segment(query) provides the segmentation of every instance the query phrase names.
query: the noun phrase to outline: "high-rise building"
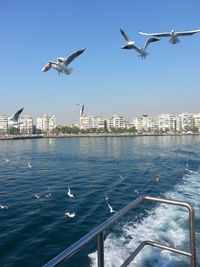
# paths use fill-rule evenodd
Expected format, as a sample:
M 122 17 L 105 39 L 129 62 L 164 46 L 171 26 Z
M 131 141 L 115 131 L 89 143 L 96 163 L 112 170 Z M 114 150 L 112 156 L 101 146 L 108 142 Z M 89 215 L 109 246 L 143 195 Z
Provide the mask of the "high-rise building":
M 146 114 L 142 115 L 137 116 L 137 117 L 134 121 L 134 125 L 137 131 L 140 132 L 150 132 L 152 130 L 153 120 L 151 116 Z
M 88 130 L 89 129 L 105 129 L 105 121 L 102 117 L 98 116 L 94 116 L 90 115 L 88 116 L 81 116 L 80 119 L 80 129 Z
M 126 128 L 126 121 L 124 117 L 123 116 L 113 115 L 113 116 L 107 119 L 107 127 L 108 129 L 115 128 Z
M 0 115 L 0 132 L 6 132 L 8 128 L 8 116 L 6 115 Z
M 55 115 L 51 116 L 49 116 L 45 114 L 44 113 L 43 117 L 37 118 L 36 123 L 36 127 L 37 129 L 43 131 L 41 132 L 50 133 L 56 126 L 56 120 Z
M 177 131 L 179 127 L 177 126 L 179 125 L 178 120 L 179 122 L 178 116 L 169 114 L 160 114 L 162 115 L 158 115 L 157 118 L 158 129 L 161 130 L 166 131 L 175 132 Z
M 27 115 L 23 116 L 20 116 L 19 121 L 23 123 L 19 125 L 20 131 L 20 133 L 25 134 L 32 134 L 33 132 L 33 120 L 31 116 Z
M 200 132 L 200 113 L 196 114 L 194 116 L 194 126 L 198 128 L 198 132 Z

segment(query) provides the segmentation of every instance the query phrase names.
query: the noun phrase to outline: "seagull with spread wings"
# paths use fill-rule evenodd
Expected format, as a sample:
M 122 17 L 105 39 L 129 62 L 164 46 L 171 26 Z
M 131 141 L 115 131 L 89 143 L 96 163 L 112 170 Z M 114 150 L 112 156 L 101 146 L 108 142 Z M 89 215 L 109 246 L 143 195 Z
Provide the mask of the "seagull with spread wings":
M 13 116 L 13 117 L 10 118 L 8 122 L 8 125 L 11 126 L 22 124 L 24 122 L 19 122 L 19 116 L 22 112 L 24 108 L 22 108 L 16 112 Z
M 194 34 L 200 32 L 200 29 L 197 30 L 187 31 L 178 32 L 174 30 L 171 30 L 171 32 L 155 33 L 149 33 L 139 32 L 139 34 L 147 36 L 151 36 L 160 38 L 161 37 L 170 37 L 170 43 L 175 44 L 181 41 L 179 39 L 178 37 L 185 36 L 189 36 Z
M 122 46 L 121 45 L 121 49 L 133 49 L 138 52 L 140 57 L 143 59 L 148 55 L 147 51 L 146 50 L 149 44 L 153 42 L 160 41 L 160 38 L 152 37 L 146 40 L 146 41 L 143 47 L 141 48 L 140 48 L 136 46 L 134 41 L 130 41 L 130 40 L 123 30 L 121 28 L 120 31 L 122 35 L 127 43 L 126 45 Z
M 57 62 L 51 61 L 50 61 L 42 68 L 42 72 L 46 72 L 52 68 L 54 69 L 60 74 L 62 73 L 67 75 L 71 74 L 71 73 L 73 69 L 68 67 L 68 66 L 73 60 L 79 56 L 84 52 L 86 48 L 83 48 L 71 54 L 67 57 L 66 58 L 62 57 L 57 58 Z

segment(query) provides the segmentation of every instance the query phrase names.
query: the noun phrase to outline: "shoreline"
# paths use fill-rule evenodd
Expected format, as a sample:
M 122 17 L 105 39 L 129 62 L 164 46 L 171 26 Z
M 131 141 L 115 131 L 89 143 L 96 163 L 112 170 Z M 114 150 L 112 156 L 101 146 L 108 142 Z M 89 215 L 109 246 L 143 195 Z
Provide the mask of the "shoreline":
M 59 136 L 51 135 L 35 135 L 17 136 L 2 136 L 1 135 L 0 140 L 4 141 L 7 140 L 12 140 L 31 139 L 50 138 L 89 138 L 94 137 L 96 138 L 103 137 L 142 137 L 157 136 L 155 137 L 174 136 L 195 136 L 200 135 L 200 133 L 190 133 L 188 134 L 182 133 L 180 134 L 71 134 Z

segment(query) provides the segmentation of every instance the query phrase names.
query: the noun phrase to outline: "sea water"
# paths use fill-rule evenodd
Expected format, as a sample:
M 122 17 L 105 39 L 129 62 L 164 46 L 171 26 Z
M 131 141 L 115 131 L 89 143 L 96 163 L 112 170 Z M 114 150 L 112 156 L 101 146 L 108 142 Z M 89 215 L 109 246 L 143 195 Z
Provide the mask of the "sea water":
M 114 210 L 119 210 L 142 194 L 184 201 L 192 205 L 196 213 L 196 237 L 198 262 L 200 262 L 200 155 L 200 136 L 145 136 L 143 137 L 124 137 L 54 138 L 50 143 L 48 139 L 16 140 L 0 141 L 0 204 L 8 208 L 0 208 L 0 266 L 7 267 L 41 266 L 112 215 L 109 211 L 105 196 Z M 143 240 L 151 240 L 189 251 L 188 211 L 183 208 L 167 205 L 146 202 L 117 222 L 105 232 L 105 267 L 118 267 Z M 173 267 L 184 267 L 189 266 L 189 258 L 155 248 L 145 247 L 138 255 L 130 266 L 145 267 Z M 96 266 L 96 241 L 90 244 L 63 266 L 77 267 Z M 76 216 L 72 218 L 66 217 L 65 212 L 75 212 Z M 68 186 L 75 197 L 70 199 L 67 194 Z M 154 178 L 159 175 L 159 182 Z

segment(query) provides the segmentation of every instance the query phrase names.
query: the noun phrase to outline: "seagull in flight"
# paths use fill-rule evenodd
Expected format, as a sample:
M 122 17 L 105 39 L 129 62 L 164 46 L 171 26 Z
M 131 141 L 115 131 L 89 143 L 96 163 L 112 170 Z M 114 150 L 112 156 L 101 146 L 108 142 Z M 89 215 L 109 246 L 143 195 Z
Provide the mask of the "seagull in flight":
M 76 217 L 74 216 L 76 215 L 75 212 L 71 213 L 67 212 L 65 212 L 65 215 L 69 217 L 70 218 Z
M 38 194 L 34 194 L 34 196 L 38 199 L 40 199 L 40 196 Z
M 24 108 L 22 108 L 16 112 L 13 116 L 13 117 L 10 118 L 8 122 L 8 123 L 10 126 L 22 124 L 24 122 L 19 122 L 19 116 L 22 112 Z
M 75 52 L 74 52 L 67 57 L 66 58 L 62 57 L 57 58 L 57 62 L 51 61 L 50 61 L 42 68 L 42 72 L 46 72 L 52 68 L 56 70 L 60 76 L 61 73 L 68 75 L 71 74 L 71 73 L 73 69 L 68 67 L 68 66 L 75 58 L 79 56 L 84 52 L 86 48 L 83 48 L 79 50 Z
M 68 191 L 67 194 L 70 198 L 74 198 L 74 194 L 72 193 L 71 192 L 70 187 L 68 187 Z
M 79 106 L 80 106 L 80 117 L 83 116 L 84 110 L 84 104 L 75 104 Z
M 161 37 L 170 37 L 170 43 L 175 44 L 181 41 L 179 39 L 178 37 L 185 36 L 189 36 L 194 34 L 200 32 L 200 29 L 196 30 L 188 31 L 176 32 L 175 30 L 171 30 L 171 32 L 155 33 L 149 33 L 139 32 L 139 34 L 147 36 L 152 36 L 160 38 Z
M 117 211 L 114 210 L 113 209 L 109 203 L 108 202 L 107 200 L 106 202 L 109 208 L 110 213 L 113 213 Z
M 122 46 L 121 45 L 121 49 L 128 49 L 126 50 L 132 49 L 136 50 L 139 54 L 139 56 L 143 59 L 149 54 L 146 51 L 147 48 L 149 44 L 153 42 L 160 41 L 160 38 L 152 37 L 146 40 L 146 41 L 143 47 L 141 48 L 140 48 L 136 46 L 134 41 L 130 41 L 129 39 L 122 29 L 120 29 L 120 31 L 122 35 L 127 43 L 126 45 Z

